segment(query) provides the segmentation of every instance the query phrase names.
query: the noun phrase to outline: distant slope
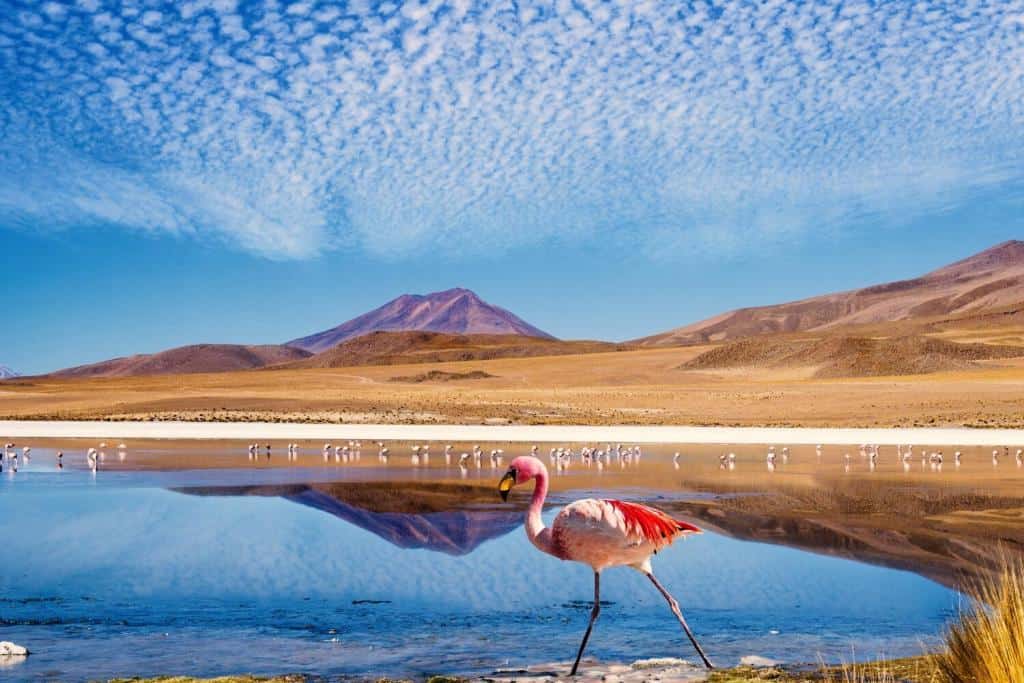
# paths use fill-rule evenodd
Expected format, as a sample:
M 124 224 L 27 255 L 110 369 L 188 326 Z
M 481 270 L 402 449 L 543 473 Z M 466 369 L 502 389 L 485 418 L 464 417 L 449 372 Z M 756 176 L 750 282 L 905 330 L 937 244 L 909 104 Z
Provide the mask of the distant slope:
M 49 376 L 67 378 L 94 377 L 118 377 L 152 375 L 221 372 L 257 368 L 309 357 L 309 352 L 287 346 L 273 345 L 252 346 L 228 344 L 201 344 L 180 347 L 157 353 L 118 358 L 93 364 L 74 367 L 54 372 Z
M 848 326 L 948 315 L 980 313 L 1024 302 L 1024 242 L 1015 240 L 1006 242 L 917 278 L 775 305 L 741 309 L 721 314 L 703 321 L 634 341 L 641 346 L 670 346 L 723 341 L 782 332 L 815 331 Z
M 682 369 L 710 370 L 742 367 L 781 368 L 815 367 L 815 377 L 855 377 L 909 375 L 970 368 L 977 361 L 1024 356 L 1024 347 L 969 343 L 957 343 L 939 339 L 919 336 L 884 338 L 836 335 L 819 338 L 796 338 L 790 337 L 750 338 L 729 342 L 708 350 L 682 365 Z
M 0 380 L 14 378 L 19 376 L 19 374 L 7 366 L 0 365 Z
M 478 360 L 501 358 L 561 355 L 622 350 L 629 347 L 619 344 L 589 341 L 564 341 L 517 335 L 468 335 L 431 332 L 406 331 L 402 332 L 376 332 L 351 339 L 317 355 L 280 366 L 284 368 L 321 368 Z
M 533 326 L 506 310 L 485 302 L 469 289 L 456 288 L 424 295 L 403 295 L 374 310 L 359 316 L 336 327 L 288 342 L 287 345 L 317 353 L 327 350 L 344 341 L 378 331 L 428 331 L 458 334 L 506 334 L 553 339 L 551 335 Z

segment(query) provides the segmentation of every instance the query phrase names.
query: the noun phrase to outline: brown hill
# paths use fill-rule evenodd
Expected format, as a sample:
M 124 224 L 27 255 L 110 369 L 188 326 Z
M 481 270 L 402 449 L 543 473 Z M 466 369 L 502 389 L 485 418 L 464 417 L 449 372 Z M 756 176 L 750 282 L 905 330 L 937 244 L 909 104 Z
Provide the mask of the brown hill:
M 547 356 L 614 351 L 626 349 L 625 345 L 593 341 L 564 341 L 517 335 L 452 334 L 433 332 L 374 332 L 342 343 L 317 355 L 282 366 L 288 368 L 322 368 L 479 360 L 522 357 Z
M 53 377 L 75 378 L 86 377 L 109 377 L 220 372 L 258 368 L 308 357 L 310 352 L 282 345 L 264 345 L 252 346 L 229 344 L 201 344 L 180 347 L 153 354 L 142 354 L 59 370 L 49 375 Z
M 853 377 L 909 375 L 970 368 L 977 361 L 1024 356 L 1024 347 L 955 342 L 920 336 L 882 338 L 837 335 L 820 338 L 794 338 L 790 337 L 750 338 L 729 342 L 702 353 L 679 367 L 683 369 L 721 369 L 743 367 L 776 368 L 816 367 L 815 377 Z
M 378 331 L 428 331 L 460 334 L 517 335 L 550 339 L 554 338 L 506 310 L 483 301 L 469 289 L 456 288 L 424 295 L 403 295 L 374 310 L 359 316 L 336 327 L 288 342 L 288 345 L 318 353 L 332 348 L 344 341 Z
M 1024 302 L 1024 241 L 1009 241 L 917 278 L 775 305 L 740 309 L 722 314 L 709 319 L 636 341 L 641 346 L 671 346 L 723 341 L 768 334 L 804 331 L 817 331 L 842 327 L 940 316 L 980 314 Z

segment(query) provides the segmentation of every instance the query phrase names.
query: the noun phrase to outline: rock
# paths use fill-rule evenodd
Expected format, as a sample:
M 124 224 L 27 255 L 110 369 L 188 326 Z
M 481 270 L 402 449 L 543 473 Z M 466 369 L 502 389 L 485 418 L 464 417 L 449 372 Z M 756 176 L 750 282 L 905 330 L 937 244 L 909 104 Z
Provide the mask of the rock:
M 20 646 L 8 641 L 0 641 L 0 657 L 26 657 L 31 653 L 24 647 Z
M 740 665 L 753 667 L 756 668 L 763 668 L 772 667 L 777 665 L 781 662 L 767 658 L 755 655 L 742 656 L 740 660 Z

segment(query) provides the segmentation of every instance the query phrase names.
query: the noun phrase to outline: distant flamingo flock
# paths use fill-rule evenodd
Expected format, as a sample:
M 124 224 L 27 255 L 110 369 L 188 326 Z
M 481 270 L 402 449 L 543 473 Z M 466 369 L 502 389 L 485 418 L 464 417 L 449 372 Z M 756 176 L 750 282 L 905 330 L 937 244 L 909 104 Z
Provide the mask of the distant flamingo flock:
M 942 472 L 948 460 L 944 450 L 921 448 L 906 444 L 884 447 L 878 444 L 861 444 L 856 447 L 857 458 L 851 450 L 840 447 L 839 462 L 846 473 L 854 472 L 859 466 L 872 473 L 888 463 L 908 474 L 914 470 L 917 461 L 921 471 Z M 644 456 L 642 445 L 604 444 L 550 446 L 547 452 L 547 466 L 556 475 L 566 474 L 576 467 L 598 472 L 639 467 Z M 506 460 L 505 449 L 501 447 L 487 448 L 475 443 L 466 450 L 458 452 L 453 443 L 443 445 L 439 458 L 432 462 L 448 467 L 456 466 L 464 478 L 471 470 L 500 469 Z M 320 453 L 323 463 L 345 464 L 362 462 L 364 444 L 357 439 L 339 443 L 324 443 L 321 447 L 292 443 L 283 444 L 286 462 L 298 463 L 302 454 Z M 431 449 L 438 446 L 427 443 L 406 445 L 408 457 L 395 460 L 390 446 L 385 441 L 377 441 L 366 450 L 376 451 L 378 465 L 398 464 L 416 468 L 432 468 Z M 33 448 L 6 442 L 0 457 L 0 472 L 14 474 L 31 462 Z M 775 472 L 789 465 L 794 456 L 790 446 L 767 445 L 763 455 L 767 472 Z M 1024 449 L 1002 446 L 991 450 L 989 462 L 997 470 L 1004 463 L 1024 469 Z M 84 465 L 94 473 L 102 469 L 107 459 L 108 443 L 102 442 L 84 450 Z M 270 461 L 279 444 L 252 442 L 245 447 L 249 461 Z M 719 470 L 735 471 L 741 462 L 734 451 L 723 451 L 717 457 Z M 953 470 L 959 470 L 969 459 L 963 450 L 954 450 L 951 460 Z M 813 449 L 815 464 L 828 464 L 825 446 L 818 443 Z M 669 459 L 673 469 L 679 470 L 686 462 L 682 453 L 676 450 Z M 121 441 L 115 448 L 120 463 L 127 461 L 127 445 Z M 64 470 L 65 452 L 56 450 L 54 464 L 56 470 Z M 531 445 L 529 456 L 542 459 L 540 445 Z M 700 456 L 690 455 L 690 463 L 700 463 Z

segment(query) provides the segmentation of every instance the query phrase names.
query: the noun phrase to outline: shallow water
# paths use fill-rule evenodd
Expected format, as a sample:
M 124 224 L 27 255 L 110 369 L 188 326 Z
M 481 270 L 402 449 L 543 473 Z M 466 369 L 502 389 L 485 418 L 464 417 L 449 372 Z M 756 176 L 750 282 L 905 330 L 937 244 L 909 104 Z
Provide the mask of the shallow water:
M 437 464 L 430 472 L 394 465 L 384 468 L 364 456 L 360 467 L 304 466 L 282 459 L 250 465 L 222 446 L 210 446 L 204 460 L 215 468 L 165 471 L 152 468 L 173 456 L 130 451 L 124 464 L 108 453 L 109 468 L 92 475 L 69 453 L 65 470 L 55 471 L 52 449 L 37 449 L 30 463 L 0 476 L 0 515 L 4 528 L 0 590 L 0 638 L 28 646 L 35 654 L 0 673 L 6 680 L 80 680 L 129 675 L 305 672 L 353 676 L 487 673 L 495 669 L 571 659 L 588 620 L 593 578 L 588 568 L 541 555 L 527 542 L 516 510 L 496 505 L 415 515 L 373 511 L 324 496 L 309 483 L 453 478 L 461 476 Z M 958 594 L 914 574 L 706 533 L 665 550 L 654 559 L 655 572 L 679 600 L 688 620 L 717 664 L 732 664 L 748 653 L 788 661 L 831 661 L 919 654 L 934 640 L 957 606 Z M 602 574 L 603 610 L 587 653 L 604 662 L 693 654 L 661 598 L 644 577 L 626 568 Z M 562 490 L 596 488 L 589 478 L 563 479 Z M 601 489 L 637 483 L 608 472 Z M 487 470 L 470 478 L 497 478 Z

